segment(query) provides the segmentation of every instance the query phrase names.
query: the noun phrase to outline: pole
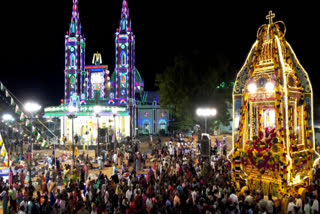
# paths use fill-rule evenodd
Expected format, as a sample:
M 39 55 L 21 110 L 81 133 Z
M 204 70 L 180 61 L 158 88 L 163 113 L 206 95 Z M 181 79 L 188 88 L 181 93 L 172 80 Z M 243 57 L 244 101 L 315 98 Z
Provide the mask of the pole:
M 88 137 L 89 133 L 88 132 L 86 143 L 87 144 L 86 149 L 86 161 L 88 161 L 89 154 L 88 153 L 88 149 L 89 141 L 88 143 L 89 139 L 89 135 Z
M 74 117 L 73 114 L 71 118 L 72 120 L 72 151 L 73 155 L 72 153 L 73 160 L 73 162 L 75 158 L 75 154 L 73 153 L 75 153 L 74 140 L 74 136 L 73 132 L 74 132 L 73 128 L 74 124 L 73 125 L 74 121 Z
M 106 151 L 108 151 L 109 135 L 109 131 L 107 127 L 106 132 L 107 139 L 105 140 L 106 142 Z
M 205 115 L 204 119 L 205 117 L 205 133 L 209 133 L 207 131 L 207 117 Z
M 98 158 L 100 153 L 99 150 L 99 115 L 98 114 L 96 115 L 97 121 L 97 156 Z
M 18 129 L 19 133 L 18 131 L 19 135 L 18 133 L 19 138 L 21 141 L 20 140 L 21 150 L 21 158 L 22 160 L 23 150 L 23 137 L 21 137 L 21 133 L 20 132 L 21 127 L 19 124 L 19 131 Z
M 115 121 L 116 114 L 113 115 L 114 119 L 114 133 L 115 137 L 114 146 L 114 151 L 116 151 L 116 140 L 117 142 L 116 133 L 116 119 Z
M 30 147 L 29 162 L 29 186 L 32 182 L 31 174 L 32 158 L 32 151 L 33 147 L 32 143 L 33 143 L 32 137 L 33 133 L 33 127 L 32 129 L 33 123 L 33 116 L 31 116 L 31 125 L 30 132 L 31 130 L 30 134 L 31 132 L 30 137 Z

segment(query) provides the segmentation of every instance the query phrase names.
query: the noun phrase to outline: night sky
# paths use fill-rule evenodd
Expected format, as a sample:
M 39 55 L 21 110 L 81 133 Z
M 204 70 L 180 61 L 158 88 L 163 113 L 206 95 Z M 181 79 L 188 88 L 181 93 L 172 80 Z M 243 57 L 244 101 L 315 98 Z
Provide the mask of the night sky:
M 266 23 L 265 17 L 270 9 L 277 15 L 274 21 L 283 20 L 287 27 L 286 39 L 291 45 L 301 63 L 310 75 L 313 86 L 317 96 L 320 90 L 318 82 L 320 47 L 318 31 L 320 26 L 318 8 L 315 4 L 302 2 L 279 5 L 268 1 L 254 4 L 234 4 L 229 1 L 201 1 L 163 0 L 159 1 L 135 0 L 128 0 L 133 30 L 136 36 L 136 65 L 145 81 L 145 90 L 156 90 L 154 83 L 156 74 L 164 71 L 168 65 L 172 64 L 175 56 L 180 53 L 185 53 L 194 49 L 199 49 L 211 55 L 222 55 L 227 58 L 236 69 L 234 73 L 238 72 L 245 60 L 250 49 L 256 38 L 256 32 L 259 26 Z M 64 94 L 64 36 L 69 27 L 72 9 L 72 0 L 38 0 L 26 1 L 18 0 L 16 1 L 0 1 L 0 29 L 1 37 L 0 56 L 1 82 L 20 99 L 24 101 L 30 99 L 36 100 L 44 106 L 59 104 Z M 119 25 L 121 12 L 122 0 L 79 0 L 80 18 L 84 33 L 87 40 L 86 47 L 86 59 L 87 65 L 91 63 L 93 53 L 97 51 L 102 52 L 103 64 L 109 65 L 109 70 L 113 72 L 115 51 L 114 34 Z M 208 2 L 220 2 L 217 5 Z

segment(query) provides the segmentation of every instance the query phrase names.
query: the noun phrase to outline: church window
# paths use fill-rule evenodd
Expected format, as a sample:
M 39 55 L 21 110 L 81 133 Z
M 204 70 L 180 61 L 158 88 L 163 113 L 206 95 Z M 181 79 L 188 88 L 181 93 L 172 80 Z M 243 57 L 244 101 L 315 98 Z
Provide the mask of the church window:
M 122 21 L 122 30 L 125 31 L 126 29 L 126 20 L 124 18 Z
M 75 67 L 75 54 L 72 53 L 70 56 L 71 67 Z
M 71 78 L 71 84 L 75 84 L 75 77 L 73 75 Z
M 124 84 L 126 83 L 126 76 L 124 75 L 122 75 L 121 79 L 121 83 Z
M 123 52 L 121 54 L 121 64 L 122 66 L 126 65 L 126 54 L 127 53 Z

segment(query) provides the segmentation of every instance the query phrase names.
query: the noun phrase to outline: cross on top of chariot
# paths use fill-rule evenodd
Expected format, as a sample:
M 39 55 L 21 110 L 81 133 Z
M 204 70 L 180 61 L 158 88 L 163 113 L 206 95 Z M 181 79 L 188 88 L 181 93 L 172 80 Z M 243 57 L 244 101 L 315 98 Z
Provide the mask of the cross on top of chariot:
M 273 11 L 270 10 L 268 15 L 266 17 L 267 20 L 269 20 L 269 23 L 270 25 L 273 24 L 273 18 L 275 18 L 275 14 L 271 12 Z

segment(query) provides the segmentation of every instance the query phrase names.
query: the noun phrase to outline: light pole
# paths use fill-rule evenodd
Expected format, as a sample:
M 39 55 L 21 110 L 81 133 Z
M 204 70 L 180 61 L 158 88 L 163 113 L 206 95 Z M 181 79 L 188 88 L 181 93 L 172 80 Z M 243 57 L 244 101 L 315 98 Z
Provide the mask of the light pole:
M 217 110 L 214 108 L 198 108 L 196 111 L 197 115 L 201 117 L 204 117 L 205 121 L 205 133 L 207 133 L 207 117 L 212 117 L 216 115 L 217 114 Z
M 29 113 L 29 117 L 31 121 L 30 138 L 29 162 L 28 166 L 29 174 L 29 182 L 30 186 L 32 182 L 31 175 L 31 168 L 32 164 L 33 150 L 33 142 L 32 138 L 33 132 L 33 122 L 34 116 L 41 108 L 42 107 L 38 104 L 33 102 L 29 102 L 24 105 L 24 107 L 25 111 Z
M 115 118 L 117 114 L 117 110 L 118 109 L 114 108 L 113 107 L 112 112 L 114 120 L 114 134 L 115 138 L 114 147 L 114 151 L 116 151 L 116 140 L 117 142 L 116 133 L 116 122 Z
M 98 158 L 100 154 L 99 147 L 99 120 L 100 114 L 102 110 L 102 107 L 100 106 L 94 106 L 94 112 L 97 119 L 97 140 L 96 138 L 97 142 L 97 156 Z
M 68 118 L 72 120 L 72 125 L 71 123 L 72 129 L 71 127 L 71 132 L 72 138 L 71 136 L 72 142 L 72 157 L 74 162 L 75 156 L 75 152 L 74 137 L 74 118 L 76 118 L 77 108 L 75 106 L 71 105 L 69 105 L 68 110 Z

